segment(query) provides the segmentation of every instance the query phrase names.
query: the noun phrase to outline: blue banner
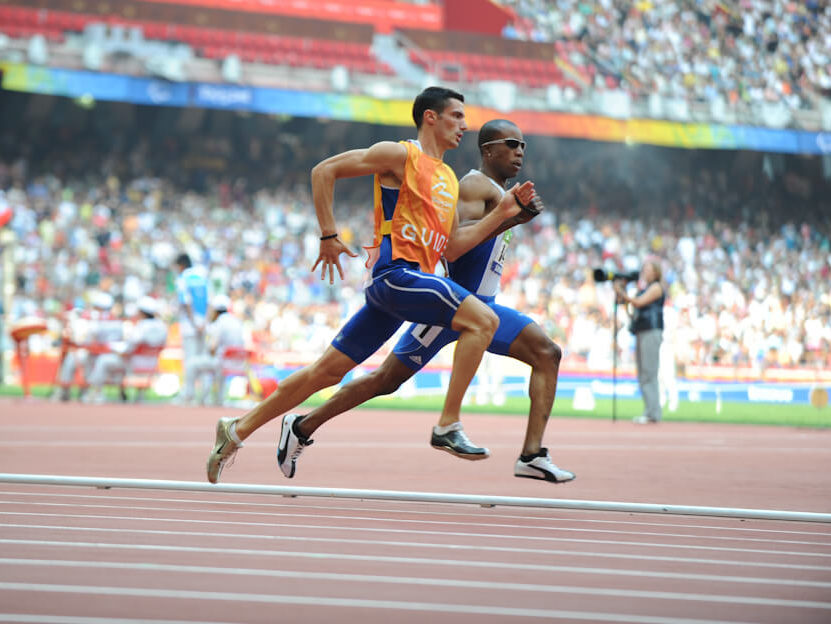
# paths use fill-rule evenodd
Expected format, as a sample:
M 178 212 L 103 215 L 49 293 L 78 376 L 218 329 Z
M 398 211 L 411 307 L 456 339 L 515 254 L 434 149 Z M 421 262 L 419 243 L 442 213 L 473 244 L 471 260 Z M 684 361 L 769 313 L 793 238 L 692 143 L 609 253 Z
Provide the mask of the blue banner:
M 728 403 L 753 403 L 809 405 L 811 388 L 804 384 L 752 382 L 716 382 L 679 379 L 677 385 L 679 400 L 684 402 L 717 401 Z M 623 399 L 641 399 L 638 382 L 630 377 L 620 377 L 614 383 L 610 376 L 591 377 L 562 374 L 558 378 L 557 399 L 573 399 L 578 390 L 589 391 L 593 397 L 600 399 L 610 399 L 614 396 Z M 412 378 L 402 390 L 413 396 L 437 396 L 446 394 L 450 376 L 449 372 L 425 368 Z M 513 376 L 491 377 L 488 381 L 497 386 L 507 397 L 527 397 L 529 377 Z M 298 369 L 268 366 L 257 370 L 258 376 L 273 378 L 279 381 Z M 347 374 L 342 383 L 347 383 L 372 369 L 360 367 L 356 370 Z M 475 394 L 481 381 L 477 374 L 469 389 Z
M 207 83 L 175 83 L 157 79 L 35 66 L 22 63 L 0 61 L 3 88 L 8 90 L 110 101 L 121 101 L 147 105 L 224 109 L 403 126 L 412 125 L 410 101 L 375 99 L 367 96 Z M 692 149 L 747 149 L 774 153 L 831 154 L 831 132 L 814 132 L 732 125 L 728 126 L 700 123 L 692 124 L 646 119 L 617 120 L 595 116 L 546 111 L 517 111 L 512 112 L 528 133 L 608 141 L 630 140 L 640 143 Z M 497 112 L 469 105 L 467 113 L 472 130 Z
M 189 105 L 189 93 L 190 89 L 188 84 L 172 83 L 166 81 L 140 78 L 135 78 L 130 82 L 127 97 L 127 101 L 138 104 L 145 104 L 163 106 L 185 107 Z
M 198 107 L 241 110 L 251 110 L 254 102 L 254 92 L 253 88 L 228 85 L 201 83 L 195 83 L 192 90 L 191 105 Z

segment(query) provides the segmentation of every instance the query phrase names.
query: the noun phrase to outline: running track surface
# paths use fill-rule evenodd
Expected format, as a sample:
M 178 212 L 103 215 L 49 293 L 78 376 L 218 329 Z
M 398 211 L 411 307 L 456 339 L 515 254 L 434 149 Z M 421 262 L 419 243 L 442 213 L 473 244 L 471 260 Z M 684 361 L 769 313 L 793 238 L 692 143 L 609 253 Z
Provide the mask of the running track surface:
M 475 622 L 790 623 L 831 622 L 831 524 L 449 504 L 175 491 L 77 488 L 0 483 L 0 621 L 55 623 L 137 622 L 470 623 Z M 524 418 L 464 414 L 468 435 L 493 451 L 488 461 L 466 462 L 430 448 L 427 441 L 436 414 L 355 410 L 325 426 L 302 457 L 294 480 L 284 479 L 273 460 L 279 420 L 256 432 L 223 475 L 224 483 L 433 492 L 822 512 L 831 512 L 831 432 L 799 429 L 665 423 L 651 428 L 620 422 L 552 419 L 545 439 L 555 461 L 578 475 L 576 482 L 556 485 L 511 476 L 524 431 Z M 0 472 L 203 482 L 205 460 L 213 443 L 216 418 L 234 410 L 64 404 L 0 400 Z

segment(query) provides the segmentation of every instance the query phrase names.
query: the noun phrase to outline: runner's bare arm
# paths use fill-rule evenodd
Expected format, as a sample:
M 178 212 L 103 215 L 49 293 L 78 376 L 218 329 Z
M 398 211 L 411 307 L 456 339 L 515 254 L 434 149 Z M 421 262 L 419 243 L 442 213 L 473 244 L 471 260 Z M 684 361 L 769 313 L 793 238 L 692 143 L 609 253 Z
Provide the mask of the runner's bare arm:
M 517 184 L 509 190 L 495 208 L 477 222 L 459 227 L 459 215 L 457 211 L 453 230 L 443 255 L 448 261 L 452 262 L 487 238 L 494 235 L 505 221 L 512 218 L 521 211 L 517 198 L 524 204 L 531 203 L 535 193 L 533 182 L 527 181 L 521 185 Z
M 312 169 L 311 177 L 312 193 L 316 214 L 321 231 L 321 237 L 319 255 L 312 268 L 313 273 L 321 264 L 321 279 L 325 279 L 328 273 L 330 284 L 334 282 L 335 269 L 343 280 L 343 271 L 339 257 L 342 252 L 352 257 L 358 256 L 346 247 L 338 237 L 324 238 L 338 233 L 333 210 L 334 190 L 336 179 L 378 174 L 382 177 L 382 182 L 394 182 L 403 178 L 407 152 L 406 147 L 399 143 L 384 141 L 375 144 L 369 148 L 352 150 L 335 155 L 321 162 Z
M 492 183 L 483 175 L 470 174 L 462 178 L 459 184 L 459 196 L 457 204 L 457 212 L 459 216 L 459 222 L 461 226 L 476 222 L 484 217 L 489 203 L 494 205 L 499 198 L 499 193 Z

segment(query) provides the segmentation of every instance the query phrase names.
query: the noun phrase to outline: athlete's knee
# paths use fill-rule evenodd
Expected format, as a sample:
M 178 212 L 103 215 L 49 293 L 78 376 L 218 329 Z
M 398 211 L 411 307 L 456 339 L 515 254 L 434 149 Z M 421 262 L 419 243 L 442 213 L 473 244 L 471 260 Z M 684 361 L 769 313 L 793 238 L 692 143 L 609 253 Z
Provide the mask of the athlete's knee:
M 499 319 L 495 312 L 489 307 L 471 295 L 462 304 L 453 319 L 452 325 L 452 329 L 461 332 L 471 332 L 488 337 L 489 342 L 495 333 L 499 325 Z
M 499 319 L 495 313 L 489 308 L 485 308 L 482 312 L 480 317 L 476 319 L 473 330 L 478 334 L 486 337 L 489 343 L 497 331 L 499 324 Z
M 562 359 L 562 350 L 560 346 L 554 342 L 549 340 L 546 350 L 547 351 L 546 356 L 553 364 L 558 369 Z
M 562 357 L 562 350 L 556 343 L 544 336 L 543 339 L 536 341 L 531 350 L 532 356 L 532 367 L 541 370 L 549 370 L 556 374 L 559 368 Z

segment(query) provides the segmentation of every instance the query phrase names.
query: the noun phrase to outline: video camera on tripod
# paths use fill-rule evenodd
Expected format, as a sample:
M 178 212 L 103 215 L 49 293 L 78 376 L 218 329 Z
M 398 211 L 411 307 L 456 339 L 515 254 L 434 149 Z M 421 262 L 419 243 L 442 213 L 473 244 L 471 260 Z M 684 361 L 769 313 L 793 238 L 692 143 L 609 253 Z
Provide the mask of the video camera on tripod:
M 632 272 L 618 273 L 600 268 L 595 268 L 593 272 L 594 281 L 598 283 L 608 281 L 613 281 L 620 280 L 627 283 L 637 281 L 639 277 L 639 272 L 635 271 Z

